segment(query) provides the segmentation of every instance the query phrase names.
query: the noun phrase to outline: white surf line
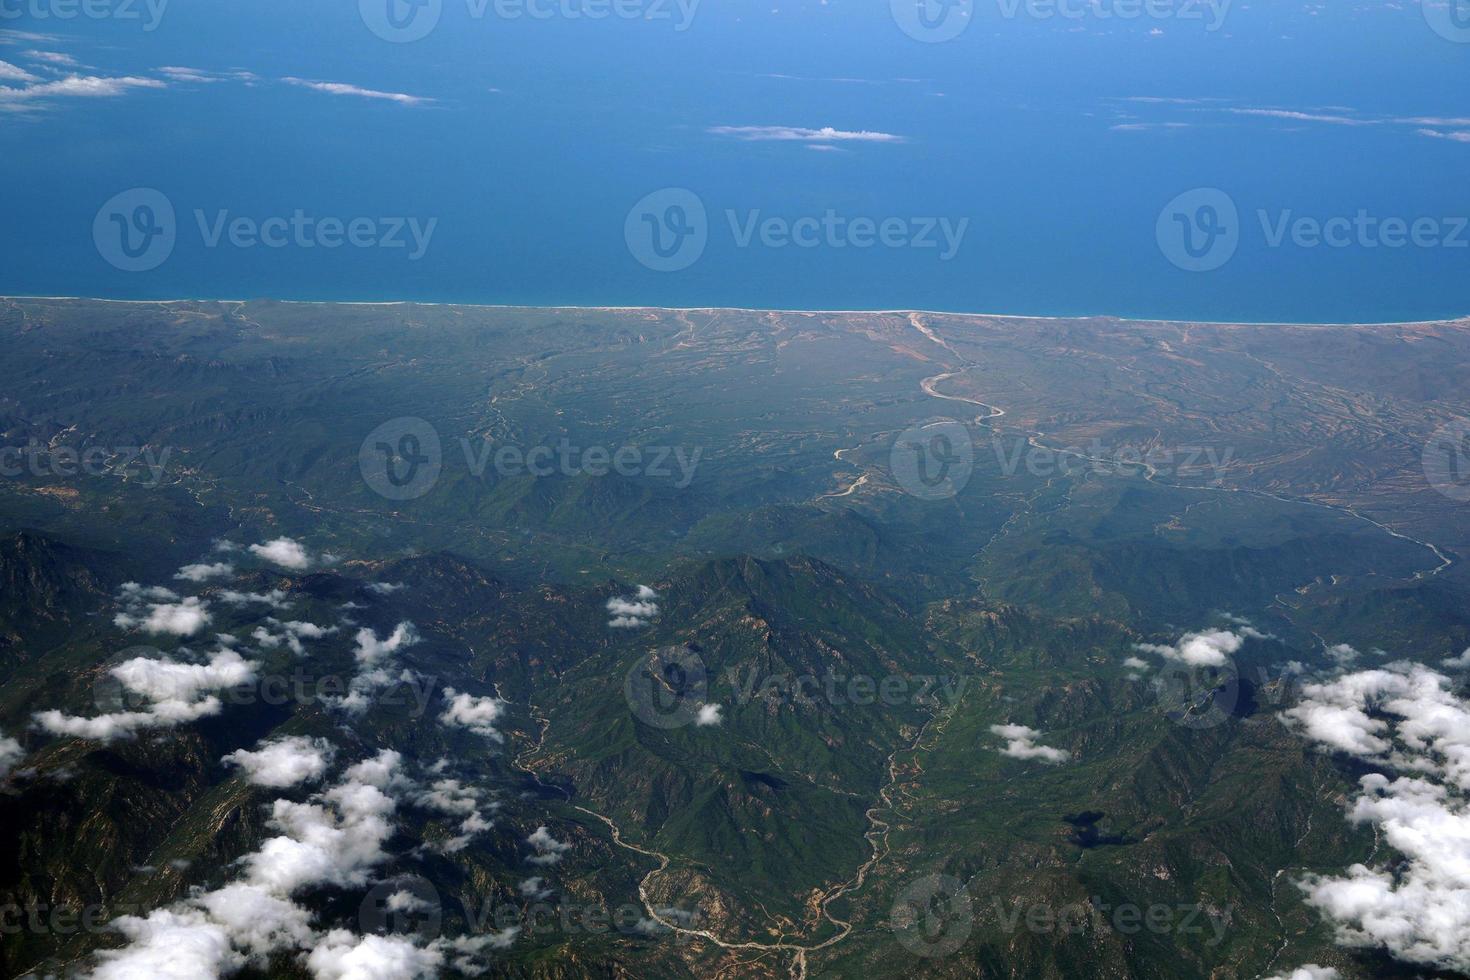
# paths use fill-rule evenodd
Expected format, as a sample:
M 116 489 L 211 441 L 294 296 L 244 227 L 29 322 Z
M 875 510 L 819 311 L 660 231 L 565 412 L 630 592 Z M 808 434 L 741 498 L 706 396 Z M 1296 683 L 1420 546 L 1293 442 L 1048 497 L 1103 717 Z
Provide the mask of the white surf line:
M 169 305 L 187 303 L 262 303 L 279 305 L 365 307 L 418 306 L 433 308 L 485 309 L 536 312 L 655 312 L 766 313 L 786 315 L 887 315 L 908 316 L 912 314 L 964 318 L 1046 322 L 1075 322 L 1095 320 L 1134 324 L 1152 324 L 1185 327 L 1280 327 L 1321 328 L 1451 326 L 1466 327 L 1470 314 L 1425 320 L 1356 322 L 1212 321 L 1162 317 L 1127 317 L 1104 313 L 1064 316 L 1048 316 L 966 310 L 863 309 L 785 309 L 734 307 L 694 307 L 579 305 L 539 305 L 436 302 L 413 300 L 366 301 L 360 300 L 325 300 L 188 298 L 129 300 L 100 297 L 39 295 L 0 295 L 0 300 L 65 301 L 145 305 Z

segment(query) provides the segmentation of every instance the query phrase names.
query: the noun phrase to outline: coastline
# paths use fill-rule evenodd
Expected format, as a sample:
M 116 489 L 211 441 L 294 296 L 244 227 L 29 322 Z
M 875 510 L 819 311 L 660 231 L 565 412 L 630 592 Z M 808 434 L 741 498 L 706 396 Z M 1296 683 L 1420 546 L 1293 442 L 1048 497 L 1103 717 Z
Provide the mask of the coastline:
M 45 295 L 0 295 L 0 301 L 58 301 L 128 305 L 231 304 L 269 303 L 283 305 L 339 307 L 413 307 L 542 312 L 558 311 L 627 313 L 733 313 L 799 315 L 880 315 L 907 316 L 911 314 L 965 318 L 1010 320 L 1055 323 L 1101 320 L 1141 324 L 1166 324 L 1231 327 L 1366 328 L 1371 327 L 1470 326 L 1470 312 L 1456 317 L 1423 320 L 1340 322 L 1213 320 L 1122 316 L 1106 313 L 1066 316 L 1043 316 L 997 312 L 909 309 L 793 309 L 720 306 L 704 307 L 544 305 L 453 303 L 406 300 L 387 301 L 255 299 L 223 298 L 119 299 L 101 297 Z

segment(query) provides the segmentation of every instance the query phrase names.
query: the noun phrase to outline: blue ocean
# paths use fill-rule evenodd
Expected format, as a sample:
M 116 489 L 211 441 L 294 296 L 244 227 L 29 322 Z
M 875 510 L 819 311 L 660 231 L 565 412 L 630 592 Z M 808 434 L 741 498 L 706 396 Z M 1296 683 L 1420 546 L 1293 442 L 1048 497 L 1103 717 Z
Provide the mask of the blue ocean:
M 936 310 L 1232 321 L 1395 322 L 1470 315 L 1470 12 L 1440 3 L 1151 0 L 703 0 L 296 0 L 0 0 L 0 293 L 11 295 L 457 302 L 478 304 Z

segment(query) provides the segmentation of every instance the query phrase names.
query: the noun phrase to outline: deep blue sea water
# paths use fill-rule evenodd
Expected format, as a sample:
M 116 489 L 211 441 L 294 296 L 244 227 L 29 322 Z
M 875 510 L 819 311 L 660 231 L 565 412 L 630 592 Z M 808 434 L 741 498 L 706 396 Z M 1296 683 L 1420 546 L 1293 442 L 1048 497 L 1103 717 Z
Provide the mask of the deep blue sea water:
M 730 306 L 793 309 L 908 309 L 1266 321 L 1385 321 L 1470 314 L 1470 46 L 1438 35 L 1415 3 L 1254 1 L 1229 8 L 1219 31 L 1180 17 L 1139 18 L 1065 17 L 1002 16 L 1000 0 L 977 4 L 957 39 L 926 44 L 901 30 L 886 0 L 704 0 L 683 31 L 677 6 L 669 20 L 475 16 L 466 0 L 444 0 L 436 28 L 420 41 L 390 44 L 369 30 L 357 0 L 172 0 L 153 31 L 121 18 L 57 20 L 58 0 L 1 0 L 0 60 L 33 77 L 0 82 L 15 91 L 68 77 L 155 79 L 111 98 L 0 94 L 0 294 L 424 301 L 540 305 Z M 426 248 L 310 247 L 294 236 L 282 248 L 209 241 L 203 224 L 294 216 L 369 221 L 374 241 L 400 217 L 435 223 Z M 1419 221 L 1419 242 L 1392 248 L 1356 229 L 1338 246 L 1269 241 L 1258 212 L 1273 226 L 1301 218 Z M 858 247 L 850 233 L 816 232 L 812 248 L 740 237 L 736 229 L 762 219 L 889 223 L 893 245 Z M 162 218 L 127 197 L 98 219 L 105 202 L 134 187 L 156 190 L 175 212 L 168 258 L 142 272 L 114 265 L 124 229 L 140 249 Z M 706 242 L 696 261 L 673 272 L 646 267 L 651 234 L 680 228 Z M 745 139 L 717 127 L 781 127 L 889 134 L 894 140 Z M 666 187 L 692 191 L 706 217 L 670 211 L 666 195 L 629 221 L 635 202 Z M 953 258 L 911 240 L 940 222 L 965 229 Z M 322 91 L 281 80 L 288 77 L 419 97 L 418 104 Z M 1186 230 L 1209 266 L 1234 242 L 1229 260 L 1209 272 L 1177 267 Z M 1223 190 L 1237 216 L 1202 210 L 1218 198 L 1187 197 L 1160 221 L 1171 200 L 1198 187 Z M 163 67 L 253 75 L 191 82 Z M 77 66 L 44 60 L 35 51 L 69 55 Z

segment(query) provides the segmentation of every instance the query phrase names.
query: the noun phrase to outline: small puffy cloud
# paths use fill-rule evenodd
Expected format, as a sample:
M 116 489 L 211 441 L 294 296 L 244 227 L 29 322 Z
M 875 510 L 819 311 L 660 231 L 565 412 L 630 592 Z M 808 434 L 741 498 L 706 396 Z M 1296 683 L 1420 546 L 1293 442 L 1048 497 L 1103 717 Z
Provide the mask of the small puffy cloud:
M 1468 648 L 1459 655 L 1455 657 L 1448 658 L 1442 661 L 1443 666 L 1452 670 L 1465 670 L 1470 669 L 1470 648 Z
M 533 876 L 519 882 L 517 888 L 519 893 L 524 897 L 535 900 L 542 899 L 552 894 L 552 890 L 545 887 L 543 877 Z
M 258 557 L 289 570 L 305 570 L 311 566 L 311 558 L 302 544 L 288 537 L 280 537 L 264 543 L 250 545 L 248 550 Z
M 341 929 L 331 931 L 308 955 L 306 965 L 314 980 L 430 980 L 439 976 L 444 958 L 437 948 L 422 947 L 403 937 L 370 935 L 360 936 Z
M 534 848 L 537 853 L 527 858 L 529 862 L 535 864 L 548 865 L 559 863 L 564 853 L 570 850 L 571 844 L 558 841 L 552 836 L 547 827 L 543 825 L 526 838 L 526 842 Z
M 644 626 L 659 613 L 659 606 L 653 601 L 657 596 L 657 592 L 645 585 L 639 585 L 634 595 L 630 597 L 613 597 L 607 601 L 606 608 L 611 617 L 609 626 L 615 628 L 635 628 Z
M 392 657 L 402 650 L 419 642 L 419 636 L 413 624 L 407 621 L 399 622 L 386 639 L 380 640 L 372 629 L 366 628 L 360 629 L 356 636 L 355 656 L 358 663 L 366 667 L 376 666 Z
M 443 843 L 439 849 L 447 853 L 454 853 L 466 847 L 476 834 L 489 830 L 493 825 L 481 810 L 479 791 L 454 779 L 441 779 L 436 781 L 427 789 L 418 791 L 412 800 L 415 804 L 432 811 L 460 819 L 459 834 Z
M 1123 666 L 1133 669 L 1143 670 L 1151 667 L 1150 663 L 1138 657 L 1130 656 L 1123 660 Z
M 190 636 L 197 632 L 212 621 L 207 602 L 195 597 L 187 597 L 179 601 L 150 604 L 145 615 L 138 606 L 132 606 L 114 616 L 114 624 L 122 629 L 139 630 L 155 634 Z
M 340 626 L 324 627 L 309 622 L 299 621 L 283 622 L 270 616 L 267 620 L 267 625 L 258 627 L 252 632 L 252 636 L 264 649 L 276 649 L 284 642 L 297 657 L 305 653 L 303 639 L 319 639 L 339 632 Z
M 222 762 L 240 767 L 251 784 L 264 787 L 283 788 L 320 780 L 325 774 L 334 753 L 334 747 L 324 739 L 292 736 L 261 742 L 256 750 L 238 750 L 223 757 Z
M 184 636 L 192 635 L 211 621 L 207 603 L 195 597 L 181 599 L 173 590 L 160 586 L 144 587 L 135 582 L 126 582 L 119 589 L 119 600 L 124 609 L 114 617 L 114 624 L 122 629 L 136 630 L 141 629 L 151 633 Z
M 38 77 L 15 65 L 4 61 L 0 61 L 0 81 L 12 81 L 27 82 L 38 81 Z
M 164 602 L 175 601 L 180 598 L 179 594 L 164 586 L 143 586 L 136 582 L 124 582 L 119 589 L 119 598 L 124 604 L 129 605 L 141 604 L 147 602 Z
M 432 99 L 405 94 L 375 90 L 344 83 L 310 80 L 293 77 L 286 77 L 281 80 L 288 84 L 335 96 L 344 96 L 387 101 L 409 106 L 431 103 Z
M 1266 635 L 1247 626 L 1236 630 L 1215 629 L 1186 634 L 1173 645 L 1147 644 L 1136 644 L 1135 649 L 1194 667 L 1221 667 L 1228 663 L 1231 655 L 1241 649 L 1246 638 L 1264 639 Z
M 61 52 L 32 49 L 22 53 L 24 57 L 34 61 L 59 67 L 82 67 L 74 56 Z
M 222 602 L 233 607 L 239 608 L 254 604 L 264 605 L 278 610 L 284 608 L 289 604 L 286 593 L 282 590 L 276 589 L 261 593 L 251 593 L 227 589 L 219 592 L 216 597 Z
M 707 703 L 700 706 L 696 721 L 696 726 L 717 726 L 723 723 L 722 711 L 722 705 L 718 704 Z
M 419 642 L 419 636 L 412 622 L 404 621 L 399 623 L 388 637 L 381 640 L 373 629 L 361 628 L 356 635 L 355 657 L 360 669 L 349 683 L 349 693 L 343 698 L 323 698 L 326 703 L 354 715 L 364 713 L 371 704 L 375 692 L 401 681 L 411 681 L 415 676 L 408 670 L 395 672 L 389 669 L 390 662 L 404 649 Z
M 1049 764 L 1061 764 L 1071 759 L 1071 752 L 1037 744 L 1038 740 L 1045 736 L 1040 732 L 1027 726 L 1012 724 L 990 726 L 990 732 L 1007 740 L 1007 745 L 999 751 L 1002 755 L 1025 760 L 1039 760 Z
M 1350 645 L 1345 643 L 1341 643 L 1327 647 L 1325 651 L 1327 655 L 1337 663 L 1345 667 L 1351 664 L 1361 656 L 1360 652 Z
M 24 756 L 24 749 L 16 739 L 0 735 L 0 780 L 6 778 L 14 767 Z
M 1329 967 L 1324 967 L 1313 964 L 1309 964 L 1297 968 L 1289 974 L 1276 974 L 1267 980 L 1339 980 L 1341 975 L 1337 969 Z
M 448 704 L 440 717 L 440 723 L 446 726 L 466 728 L 472 732 L 499 742 L 503 741 L 503 736 L 494 726 L 506 710 L 506 702 L 495 697 L 475 697 L 469 694 L 456 692 L 453 688 L 446 687 L 442 692 Z
M 707 130 L 714 135 L 727 136 L 746 141 L 810 142 L 821 143 L 848 142 L 877 142 L 888 143 L 903 142 L 904 137 L 888 133 L 862 130 L 858 131 L 841 130 L 832 127 L 810 128 L 786 126 L 715 126 Z
M 216 563 L 200 563 L 184 565 L 174 577 L 177 580 L 193 582 L 204 582 L 214 578 L 229 576 L 234 573 L 234 566 L 225 562 Z

